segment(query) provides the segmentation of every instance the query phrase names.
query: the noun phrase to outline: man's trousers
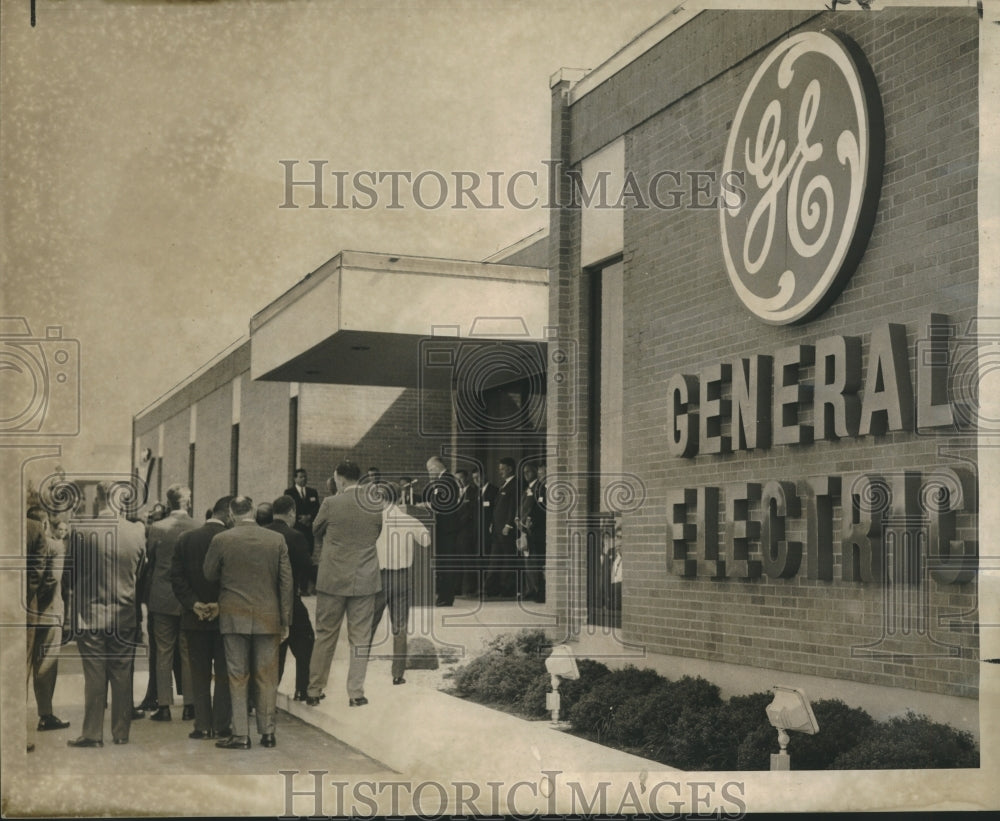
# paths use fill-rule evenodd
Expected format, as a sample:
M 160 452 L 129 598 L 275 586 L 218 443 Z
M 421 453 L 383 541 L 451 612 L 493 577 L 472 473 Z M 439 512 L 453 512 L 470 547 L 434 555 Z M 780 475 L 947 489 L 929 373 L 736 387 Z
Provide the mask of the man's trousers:
M 321 695 L 327 683 L 342 623 L 346 614 L 348 629 L 348 637 L 351 647 L 347 681 L 348 694 L 350 698 L 358 698 L 363 696 L 370 644 L 375 600 L 376 594 L 357 596 L 343 596 L 326 594 L 317 590 L 316 617 L 316 637 L 310 667 L 308 694 L 312 698 Z
M 85 690 L 85 712 L 82 733 L 83 738 L 103 741 L 103 730 L 108 684 L 111 688 L 111 726 L 113 739 L 128 739 L 132 712 L 131 671 L 134 646 L 117 635 L 109 635 L 103 632 L 89 631 L 80 635 L 77 640 L 83 669 Z
M 407 652 L 407 634 L 410 605 L 410 568 L 395 569 L 381 569 L 382 590 L 376 594 L 372 623 L 372 643 L 375 647 L 375 638 L 384 610 L 388 607 L 392 638 L 392 663 L 391 674 L 393 678 L 403 677 L 406 668 Z
M 194 726 L 196 730 L 219 732 L 231 726 L 231 695 L 223 641 L 221 633 L 217 630 L 185 630 L 191 675 L 191 687 L 190 698 L 195 710 Z M 214 696 L 212 689 L 214 667 Z
M 257 728 L 260 735 L 274 733 L 278 676 L 278 649 L 280 642 L 280 634 L 256 634 L 222 633 L 230 688 L 232 711 L 232 730 L 234 736 L 249 736 L 248 701 L 248 686 L 252 675 L 254 686 L 254 693 Z

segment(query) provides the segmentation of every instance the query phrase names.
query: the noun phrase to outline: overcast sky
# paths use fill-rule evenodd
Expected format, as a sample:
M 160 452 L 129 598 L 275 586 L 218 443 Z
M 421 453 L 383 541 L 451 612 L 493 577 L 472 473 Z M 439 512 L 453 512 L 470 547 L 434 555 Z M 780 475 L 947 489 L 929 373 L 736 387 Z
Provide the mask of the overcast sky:
M 386 182 L 376 208 L 310 209 L 311 194 L 296 191 L 297 209 L 280 209 L 285 197 L 283 160 L 298 160 L 297 178 L 312 174 L 308 160 L 326 160 L 324 171 L 347 171 L 347 196 L 356 171 L 435 171 L 451 181 L 459 170 L 486 176 L 491 172 L 537 171 L 542 195 L 549 148 L 549 75 L 562 67 L 594 67 L 666 13 L 663 2 L 594 0 L 546 2 L 143 2 L 38 0 L 38 25 L 32 30 L 26 1 L 4 4 L 2 26 L 3 280 L 1 314 L 26 317 L 36 337 L 53 325 L 81 343 L 82 434 L 63 442 L 63 466 L 70 472 L 129 469 L 130 417 L 247 331 L 249 317 L 341 249 L 480 259 L 547 224 L 547 213 L 538 208 L 452 209 L 420 209 L 409 203 L 405 184 L 400 209 L 386 209 Z M 420 189 L 425 202 L 437 200 L 436 176 Z M 533 194 L 530 182 L 516 189 L 522 202 Z M 12 373 L 0 371 L 0 386 L 11 388 Z

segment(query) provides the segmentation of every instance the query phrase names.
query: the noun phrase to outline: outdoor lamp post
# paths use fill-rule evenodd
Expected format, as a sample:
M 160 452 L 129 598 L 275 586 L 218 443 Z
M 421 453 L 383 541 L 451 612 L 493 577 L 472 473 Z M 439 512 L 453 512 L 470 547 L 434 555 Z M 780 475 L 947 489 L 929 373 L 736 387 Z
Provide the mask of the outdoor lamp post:
M 553 727 L 561 727 L 564 723 L 559 720 L 560 704 L 560 695 L 558 690 L 561 679 L 579 680 L 579 671 L 571 648 L 564 644 L 553 648 L 545 663 L 551 678 L 552 691 L 546 696 L 546 707 L 551 711 Z
M 790 738 L 787 731 L 801 732 L 814 735 L 819 728 L 808 698 L 802 689 L 779 686 L 774 686 L 775 699 L 766 707 L 766 712 L 771 725 L 777 729 L 780 748 L 779 753 L 770 755 L 770 770 L 790 770 L 790 759 L 787 749 Z

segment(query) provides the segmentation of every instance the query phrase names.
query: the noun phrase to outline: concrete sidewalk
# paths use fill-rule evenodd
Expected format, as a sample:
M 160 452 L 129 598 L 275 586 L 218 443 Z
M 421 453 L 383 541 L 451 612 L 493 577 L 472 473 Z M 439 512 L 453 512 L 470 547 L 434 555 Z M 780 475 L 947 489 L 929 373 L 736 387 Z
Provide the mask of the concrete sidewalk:
M 376 637 L 364 691 L 370 703 L 362 707 L 349 707 L 345 684 L 349 649 L 343 630 L 323 702 L 314 708 L 292 700 L 293 680 L 287 671 L 279 691 L 279 707 L 411 778 L 461 779 L 483 783 L 492 779 L 539 781 L 544 771 L 557 770 L 568 773 L 635 773 L 672 770 L 665 765 L 603 746 L 552 728 L 548 721 L 529 721 L 438 691 L 443 678 L 440 671 L 407 670 L 405 685 L 392 686 L 389 659 L 378 657 L 391 649 L 385 619 Z M 459 655 L 458 663 L 447 667 L 451 669 L 482 652 L 489 640 L 503 633 L 515 633 L 524 628 L 554 626 L 555 618 L 543 613 L 544 606 L 456 599 L 454 608 L 414 608 L 411 614 L 411 637 L 421 635 Z M 307 608 L 313 609 L 315 598 L 306 598 Z

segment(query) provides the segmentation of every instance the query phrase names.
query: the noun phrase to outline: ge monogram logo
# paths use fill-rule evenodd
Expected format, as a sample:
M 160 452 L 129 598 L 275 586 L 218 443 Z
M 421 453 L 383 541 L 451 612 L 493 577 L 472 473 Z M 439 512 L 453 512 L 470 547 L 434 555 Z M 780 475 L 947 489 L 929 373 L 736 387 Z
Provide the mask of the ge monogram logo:
M 845 37 L 823 32 L 806 32 L 789 37 L 774 48 L 755 73 L 737 111 L 727 143 L 723 171 L 743 174 L 746 197 L 736 204 L 726 202 L 720 212 L 723 253 L 730 281 L 743 303 L 758 317 L 771 324 L 795 324 L 816 317 L 835 299 L 858 264 L 868 242 L 880 194 L 884 153 L 884 130 L 881 103 L 872 70 L 856 45 Z

